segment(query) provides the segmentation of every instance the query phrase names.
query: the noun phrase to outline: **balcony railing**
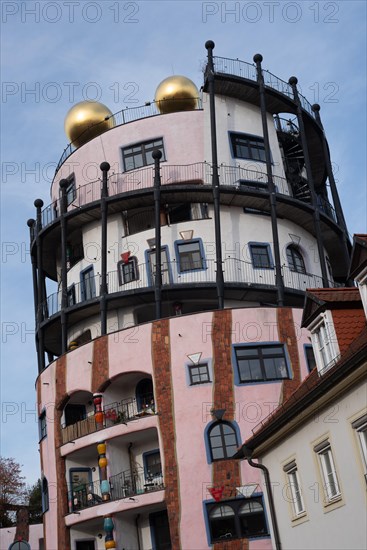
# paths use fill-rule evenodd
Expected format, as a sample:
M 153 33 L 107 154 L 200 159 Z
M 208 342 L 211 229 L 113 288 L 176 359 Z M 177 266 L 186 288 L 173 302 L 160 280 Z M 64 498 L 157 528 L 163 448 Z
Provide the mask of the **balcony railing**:
M 214 56 L 214 72 L 223 74 L 232 75 L 248 79 L 257 82 L 257 74 L 255 65 L 236 59 L 232 59 Z M 291 99 L 294 100 L 293 91 L 291 85 L 268 71 L 263 69 L 263 74 L 265 86 L 273 89 Z M 312 110 L 311 105 L 307 99 L 303 95 L 299 93 L 300 100 L 302 108 L 313 118 L 316 119 L 315 114 Z
M 155 414 L 155 404 L 151 394 L 139 396 L 139 403 L 135 397 L 128 398 L 104 406 L 103 411 L 103 421 L 101 429 L 107 428 L 121 423 L 125 423 Z M 62 425 L 62 445 L 89 434 L 96 432 L 98 428 L 94 419 L 94 412 L 88 414 L 86 418 L 69 425 Z
M 107 502 L 128 498 L 147 493 L 164 489 L 163 474 L 160 472 L 155 475 L 149 474 L 145 474 L 144 471 L 132 472 L 128 469 L 109 478 L 111 492 L 109 500 L 103 500 L 100 487 L 100 482 L 98 481 L 71 487 L 68 492 L 69 513 L 71 513 Z
M 204 162 L 187 165 L 170 165 L 163 163 L 161 167 L 161 186 L 176 184 L 192 184 L 212 186 L 212 168 L 211 164 Z M 115 196 L 122 193 L 136 191 L 147 188 L 153 188 L 154 182 L 154 170 L 151 165 L 140 169 L 122 173 L 117 173 L 109 175 L 108 188 L 109 196 Z M 267 190 L 268 175 L 260 169 L 256 170 L 247 169 L 239 166 L 228 166 L 223 164 L 218 167 L 220 183 L 222 185 L 232 186 L 237 189 L 247 187 L 254 189 Z M 101 180 L 95 180 L 77 188 L 75 198 L 68 208 L 69 212 L 92 202 L 99 200 L 101 196 Z M 46 227 L 58 218 L 60 211 L 59 199 L 44 208 L 41 214 L 42 228 Z M 286 179 L 277 175 L 273 175 L 277 193 L 290 196 L 291 193 Z M 37 232 L 34 231 L 34 238 Z
M 223 260 L 223 270 L 225 283 L 249 284 L 275 286 L 275 270 L 270 268 L 254 268 L 253 263 L 233 257 L 228 257 Z M 216 283 L 216 262 L 212 259 L 206 259 L 202 261 L 202 269 L 181 272 L 178 261 L 162 262 L 162 282 L 163 286 L 171 285 Z M 121 285 L 118 270 L 107 273 L 108 294 L 121 293 L 134 290 L 153 288 L 154 284 L 154 274 L 147 263 L 138 264 L 136 271 L 139 278 Z M 312 274 L 293 272 L 286 266 L 282 267 L 285 286 L 289 288 L 302 291 L 308 288 L 322 287 L 322 280 L 320 276 Z M 69 306 L 83 303 L 100 295 L 100 275 L 96 275 L 92 280 L 94 284 L 89 286 L 89 291 L 93 290 L 93 297 L 90 291 L 87 296 L 82 284 L 77 282 L 73 287 L 74 291 L 71 298 L 69 287 Z M 46 319 L 59 312 L 61 308 L 61 291 L 51 295 L 40 305 L 43 309 L 43 318 Z M 339 286 L 335 283 L 330 281 L 330 287 Z

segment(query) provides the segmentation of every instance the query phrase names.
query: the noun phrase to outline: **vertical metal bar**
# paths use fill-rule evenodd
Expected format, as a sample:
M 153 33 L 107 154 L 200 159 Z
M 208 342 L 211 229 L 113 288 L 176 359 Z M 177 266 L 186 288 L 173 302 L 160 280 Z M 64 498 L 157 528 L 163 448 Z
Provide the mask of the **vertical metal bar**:
M 216 279 L 218 303 L 218 309 L 224 309 L 224 284 L 222 254 L 221 234 L 220 215 L 220 194 L 218 168 L 217 148 L 216 127 L 215 100 L 214 77 L 213 50 L 215 46 L 214 42 L 210 40 L 205 43 L 208 54 L 208 62 L 206 70 L 206 77 L 208 82 L 209 92 L 210 117 L 211 135 L 212 165 L 212 183 L 214 210 L 215 238 L 216 254 Z
M 297 117 L 305 162 L 305 166 L 307 174 L 307 179 L 310 191 L 313 210 L 313 216 L 315 228 L 318 251 L 322 275 L 323 284 L 324 288 L 329 286 L 322 235 L 320 221 L 319 208 L 317 202 L 311 166 L 306 135 L 303 121 L 303 117 L 300 99 L 298 94 L 297 85 L 298 81 L 296 77 L 292 76 L 289 80 L 289 83 L 292 87 L 294 98 L 297 108 Z
M 320 105 L 315 104 L 312 105 L 312 109 L 315 114 L 315 117 L 322 130 L 323 152 L 332 196 L 338 224 L 343 231 L 342 244 L 343 242 L 343 251 L 347 267 L 349 266 L 350 258 L 349 249 L 350 251 L 350 244 L 348 238 L 348 231 L 341 204 L 332 168 L 330 153 L 320 115 Z
M 61 240 L 61 320 L 61 355 L 67 352 L 67 322 L 66 309 L 68 304 L 67 301 L 67 226 L 65 217 L 67 210 L 67 201 L 66 190 L 69 184 L 69 180 L 62 179 L 59 184 L 61 192 L 60 203 L 60 218 Z
M 34 204 L 37 210 L 36 217 L 36 240 L 37 260 L 36 258 L 37 266 L 37 322 L 36 329 L 38 341 L 38 367 L 40 373 L 45 367 L 45 358 L 44 339 L 43 328 L 40 327 L 43 320 L 42 300 L 44 275 L 42 265 L 42 239 L 40 235 L 40 232 L 42 228 L 42 222 L 41 209 L 44 203 L 41 199 L 35 199 Z
M 161 191 L 160 160 L 162 156 L 162 152 L 158 149 L 153 151 L 152 156 L 154 160 L 154 194 L 155 216 L 155 244 L 156 264 L 154 285 L 155 289 L 155 299 L 156 319 L 161 319 L 162 298 L 161 295 L 162 280 L 161 259 L 161 227 L 160 212 L 161 204 L 160 193 Z
M 106 200 L 108 195 L 108 190 L 107 186 L 108 178 L 108 171 L 110 170 L 110 166 L 108 162 L 103 162 L 100 166 L 102 173 L 101 205 L 101 271 L 100 294 L 100 304 L 101 326 L 101 335 L 105 335 L 107 332 L 107 304 L 106 297 L 108 289 L 107 288 L 107 217 L 108 213 Z
M 264 81 L 262 72 L 261 63 L 263 59 L 260 54 L 256 54 L 253 59 L 256 64 L 257 72 L 257 78 L 259 86 L 260 98 L 260 103 L 265 152 L 266 165 L 269 191 L 272 234 L 275 260 L 275 267 L 277 294 L 277 303 L 280 307 L 284 305 L 284 284 L 282 275 L 279 238 L 277 223 L 276 200 L 275 186 L 273 181 L 269 134 L 268 130 L 267 117 L 265 93 Z

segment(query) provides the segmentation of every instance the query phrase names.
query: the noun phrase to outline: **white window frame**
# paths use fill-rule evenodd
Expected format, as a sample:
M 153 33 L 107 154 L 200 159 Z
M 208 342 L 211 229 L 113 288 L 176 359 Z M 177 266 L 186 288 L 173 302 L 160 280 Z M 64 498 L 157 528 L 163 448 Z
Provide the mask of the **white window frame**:
M 331 447 L 329 440 L 326 440 L 314 447 L 314 450 L 318 455 L 324 486 L 324 490 L 327 503 L 331 503 L 341 497 L 341 491 Z
M 296 519 L 297 518 L 305 514 L 306 512 L 305 506 L 299 480 L 297 465 L 294 459 L 293 461 L 285 465 L 283 469 L 287 475 L 288 483 L 291 491 L 292 499 L 292 503 L 293 513 Z
M 324 373 L 335 364 L 339 356 L 340 352 L 334 326 L 331 311 L 327 310 L 319 315 L 315 321 L 308 327 L 311 333 L 311 341 L 316 361 L 317 369 L 320 375 Z
M 352 423 L 352 427 L 355 431 L 358 438 L 365 472 L 365 477 L 367 474 L 367 413 Z M 366 476 L 366 480 L 367 482 L 367 478 Z
M 355 279 L 357 283 L 358 287 L 361 297 L 362 302 L 366 317 L 367 319 L 367 266 Z

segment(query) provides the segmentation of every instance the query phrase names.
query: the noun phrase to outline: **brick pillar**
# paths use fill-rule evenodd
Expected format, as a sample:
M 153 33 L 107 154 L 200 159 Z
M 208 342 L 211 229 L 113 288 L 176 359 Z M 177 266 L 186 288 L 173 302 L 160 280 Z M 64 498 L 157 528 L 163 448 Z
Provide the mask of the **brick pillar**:
M 29 513 L 27 508 L 20 508 L 16 514 L 16 530 L 15 534 L 14 541 L 15 542 L 19 540 L 29 541 Z
M 67 359 L 65 354 L 56 361 L 56 400 L 54 425 L 55 441 L 56 468 L 57 482 L 57 536 L 58 548 L 65 550 L 71 550 L 69 528 L 66 527 L 64 518 L 68 511 L 67 487 L 66 476 L 65 459 L 61 456 L 59 448 L 61 447 L 62 443 L 61 421 L 62 413 L 62 405 L 65 401 L 66 395 L 66 371 Z
M 181 549 L 180 533 L 180 500 L 178 476 L 178 466 L 176 457 L 175 442 L 175 432 L 173 402 L 173 392 L 171 375 L 170 356 L 170 347 L 169 324 L 168 320 L 155 321 L 152 325 L 152 357 L 155 386 L 155 399 L 156 399 L 161 437 L 163 445 L 164 461 L 164 469 L 165 497 L 169 522 L 172 548 L 179 550 Z
M 235 419 L 234 377 L 231 358 L 232 330 L 232 313 L 230 309 L 214 311 L 213 315 L 212 334 L 214 387 L 213 392 L 213 409 L 227 409 L 222 419 L 230 421 Z M 236 495 L 236 487 L 241 485 L 240 461 L 230 459 L 228 460 L 213 461 L 212 466 L 212 479 L 214 487 L 225 486 L 222 499 L 225 500 Z M 248 550 L 248 540 L 245 539 L 220 542 L 214 543 L 214 550 Z
M 282 402 L 289 398 L 301 382 L 300 363 L 297 342 L 297 337 L 294 322 L 292 310 L 291 308 L 277 308 L 277 319 L 279 339 L 280 342 L 287 344 L 287 347 L 291 364 L 292 372 L 292 379 L 287 379 L 283 381 L 282 390 Z
M 108 343 L 108 337 L 109 336 L 105 335 L 93 341 L 93 350 L 92 373 L 92 393 L 98 392 L 106 383 L 108 379 L 109 375 L 109 366 Z

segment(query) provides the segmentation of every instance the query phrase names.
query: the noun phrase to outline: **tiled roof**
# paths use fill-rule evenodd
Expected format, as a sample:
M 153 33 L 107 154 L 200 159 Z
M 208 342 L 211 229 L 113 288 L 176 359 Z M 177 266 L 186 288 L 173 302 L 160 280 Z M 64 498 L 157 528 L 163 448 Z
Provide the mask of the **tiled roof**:
M 341 288 L 331 288 L 307 289 L 307 294 L 316 296 L 320 301 L 327 302 L 349 302 L 354 301 L 361 302 L 360 294 L 358 288 L 354 287 L 343 287 Z
M 358 308 L 363 308 L 359 291 L 356 287 L 344 287 L 342 288 L 328 288 L 308 289 L 306 292 L 305 302 L 302 320 L 302 326 L 308 326 L 319 314 L 327 309 L 336 309 L 338 306 L 344 308 L 349 304 L 349 309 Z
M 287 422 L 289 422 L 289 415 L 292 415 L 292 407 L 294 410 L 294 416 L 298 415 L 300 406 L 302 406 L 302 401 L 305 401 L 303 408 L 307 408 L 308 404 L 305 398 L 310 398 L 310 394 L 314 393 L 319 386 L 325 385 L 337 377 L 337 375 L 345 371 L 346 367 L 359 352 L 364 352 L 364 356 L 367 361 L 367 323 L 345 352 L 341 356 L 338 362 L 324 374 L 320 376 L 316 368 L 308 375 L 289 398 L 272 413 L 268 417 L 263 420 L 259 429 L 255 431 L 254 435 L 245 442 L 245 445 L 251 448 L 255 448 L 262 433 L 272 431 L 273 434 L 283 425 L 281 421 L 287 415 Z

